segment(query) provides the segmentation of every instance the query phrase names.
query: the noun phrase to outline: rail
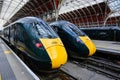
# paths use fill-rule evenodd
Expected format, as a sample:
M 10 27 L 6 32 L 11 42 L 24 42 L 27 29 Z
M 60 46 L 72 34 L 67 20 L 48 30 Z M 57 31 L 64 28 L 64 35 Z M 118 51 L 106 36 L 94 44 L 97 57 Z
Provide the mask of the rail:
M 111 62 L 110 61 L 103 58 L 97 57 L 91 57 L 86 60 L 82 62 L 78 60 L 74 62 L 75 61 L 71 61 L 71 62 L 80 66 L 81 67 L 83 67 L 91 70 L 96 72 L 100 72 L 100 73 L 112 78 L 115 78 L 113 79 L 119 80 L 120 78 L 120 72 L 119 74 L 120 70 L 120 66 L 118 66 L 118 65 Z

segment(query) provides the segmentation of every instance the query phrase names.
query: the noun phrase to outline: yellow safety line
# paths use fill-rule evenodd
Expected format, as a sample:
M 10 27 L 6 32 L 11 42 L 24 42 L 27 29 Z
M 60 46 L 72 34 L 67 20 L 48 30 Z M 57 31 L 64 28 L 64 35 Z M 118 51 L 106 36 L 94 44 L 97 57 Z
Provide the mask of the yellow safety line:
M 0 80 L 2 80 L 2 77 L 0 73 Z
M 4 50 L 4 53 L 7 54 L 11 54 L 12 53 L 11 50 Z

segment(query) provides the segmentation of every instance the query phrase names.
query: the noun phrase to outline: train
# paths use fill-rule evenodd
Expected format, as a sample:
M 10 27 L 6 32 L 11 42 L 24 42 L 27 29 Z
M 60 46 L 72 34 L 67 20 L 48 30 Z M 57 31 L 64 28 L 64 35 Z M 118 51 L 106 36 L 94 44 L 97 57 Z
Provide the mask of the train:
M 100 40 L 113 41 L 120 41 L 120 36 L 119 38 L 120 34 L 120 27 L 118 26 L 105 26 L 107 27 L 102 27 L 88 28 L 79 28 L 82 30 L 92 39 L 96 40 Z
M 0 30 L 0 35 L 2 35 L 2 30 Z
M 65 47 L 68 54 L 68 56 L 75 58 L 86 58 L 93 55 L 96 51 L 96 47 L 94 43 L 92 41 L 83 31 L 79 30 L 79 28 L 73 24 L 67 21 L 63 20 L 58 20 L 60 21 L 56 21 L 49 24 L 59 36 L 61 39 Z
M 46 22 L 39 18 L 35 17 L 27 16 L 29 17 L 25 17 L 18 20 L 5 27 L 3 31 L 4 37 L 4 39 L 12 45 L 18 50 L 22 52 L 18 54 L 19 56 L 29 63 L 30 66 L 34 67 L 35 70 L 42 71 L 50 71 L 55 70 L 59 68 L 67 62 L 67 53 L 63 44 L 60 38 L 59 37 Z

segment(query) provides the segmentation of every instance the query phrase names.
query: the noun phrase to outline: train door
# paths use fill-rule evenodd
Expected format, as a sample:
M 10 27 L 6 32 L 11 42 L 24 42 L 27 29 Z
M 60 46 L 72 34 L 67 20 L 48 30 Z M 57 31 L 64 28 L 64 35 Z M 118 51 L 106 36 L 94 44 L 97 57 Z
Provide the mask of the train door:
M 17 30 L 16 29 L 17 32 L 16 37 L 17 35 L 16 39 L 17 37 L 16 41 L 17 39 L 17 45 L 20 47 L 25 49 L 26 47 L 26 43 L 27 45 L 28 41 L 26 41 L 27 36 L 25 32 L 23 27 L 19 24 L 16 24 Z
M 5 39 L 9 41 L 9 34 L 10 36 L 9 31 L 9 27 L 7 27 L 6 29 L 5 27 L 4 34 Z
M 20 28 L 16 25 L 18 24 L 15 24 L 11 27 L 13 27 L 13 34 L 14 46 L 17 46 L 18 38 L 19 34 L 18 36 L 19 30 L 18 28 Z
M 108 40 L 112 41 L 116 41 L 116 30 L 110 28 L 108 31 L 109 31 L 109 36 Z
M 10 27 L 8 27 L 8 40 L 10 43 Z
M 116 41 L 120 41 L 120 36 L 119 38 L 120 34 L 120 29 L 114 29 L 115 33 L 114 32 L 114 37 Z
M 16 36 L 16 42 L 20 43 L 21 44 L 25 43 L 24 42 L 23 33 L 21 26 L 20 27 L 17 23 L 16 25 L 17 29 L 15 30 L 17 31 Z
M 27 46 L 29 49 L 30 45 L 30 40 L 27 33 L 26 34 L 25 30 L 22 30 L 23 38 L 24 38 L 24 42 L 25 46 Z
M 10 26 L 10 42 L 13 46 L 14 44 L 14 26 L 12 26 L 14 25 Z

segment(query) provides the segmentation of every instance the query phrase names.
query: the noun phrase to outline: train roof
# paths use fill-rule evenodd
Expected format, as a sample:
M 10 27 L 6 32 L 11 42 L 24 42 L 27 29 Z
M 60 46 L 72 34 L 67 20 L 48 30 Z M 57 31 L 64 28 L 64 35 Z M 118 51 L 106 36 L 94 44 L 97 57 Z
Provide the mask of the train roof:
M 68 23 L 69 24 L 73 24 L 73 25 L 75 24 L 68 22 L 70 21 L 60 20 L 58 21 L 56 21 L 49 24 L 51 25 L 55 25 L 60 28 L 64 28 L 66 26 L 61 26 Z M 72 27 L 72 26 L 71 25 L 71 27 Z M 74 27 L 75 27 L 75 26 L 74 25 Z M 77 27 L 77 26 L 76 25 L 76 27 Z
M 120 27 L 118 26 L 109 26 L 107 27 L 99 27 L 87 28 L 80 28 L 78 29 L 87 30 L 104 30 L 115 29 L 120 30 Z
M 68 21 L 63 20 L 60 20 L 50 23 L 50 25 L 62 25 L 66 23 L 71 23 Z
M 41 22 L 45 22 L 41 19 L 36 17 L 31 17 L 30 15 L 29 17 L 25 17 L 18 20 L 5 27 L 5 28 L 10 26 L 11 25 L 12 25 L 16 23 L 34 23 Z
M 43 22 L 43 20 L 39 18 L 35 17 L 26 17 L 22 18 L 16 21 L 16 22 L 25 23 L 30 23 L 37 22 L 38 21 Z

